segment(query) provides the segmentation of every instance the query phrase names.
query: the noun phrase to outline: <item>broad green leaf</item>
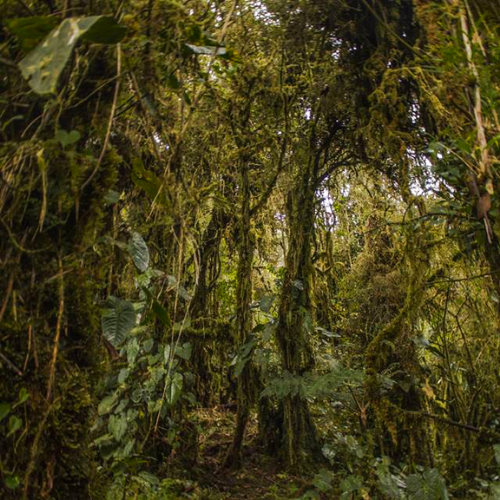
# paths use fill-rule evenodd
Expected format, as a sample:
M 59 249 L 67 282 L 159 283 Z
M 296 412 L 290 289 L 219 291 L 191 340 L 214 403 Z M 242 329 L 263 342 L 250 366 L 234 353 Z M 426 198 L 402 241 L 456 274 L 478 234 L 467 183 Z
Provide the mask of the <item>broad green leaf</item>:
M 121 416 L 111 415 L 109 419 L 108 428 L 109 432 L 112 434 L 116 441 L 121 441 L 126 432 L 127 428 L 127 421 L 125 416 Z
M 325 469 L 321 469 L 315 476 L 313 479 L 313 483 L 316 488 L 320 491 L 325 493 L 333 489 L 332 482 L 335 478 L 334 473 Z
M 19 476 L 15 475 L 5 475 L 4 479 L 6 486 L 10 489 L 16 489 L 20 484 L 20 480 Z
M 119 373 L 118 376 L 118 383 L 121 384 L 126 380 L 129 374 L 129 369 L 125 368 L 122 368 Z
M 63 20 L 61 24 L 50 32 L 43 41 L 26 56 L 19 64 L 23 77 L 27 80 L 34 91 L 41 95 L 55 94 L 59 78 L 67 63 L 76 44 L 80 38 L 99 43 L 117 43 L 125 34 L 125 28 L 119 27 L 113 19 L 102 16 L 92 16 L 83 18 L 71 18 Z
M 103 444 L 109 443 L 112 441 L 113 437 L 111 434 L 107 433 L 95 439 L 93 442 L 95 445 L 99 446 Z
M 425 470 L 423 474 L 413 474 L 407 477 L 406 483 L 409 500 L 448 500 L 449 498 L 444 480 L 436 469 Z
M 81 135 L 77 130 L 73 130 L 69 132 L 63 129 L 59 129 L 56 133 L 55 139 L 63 146 L 63 148 L 69 145 L 76 143 L 80 139 Z
M 165 327 L 171 328 L 172 326 L 167 310 L 155 299 L 150 291 L 146 287 L 142 287 L 143 290 L 148 299 L 152 301 L 152 311 L 154 315 L 158 318 Z
M 145 272 L 148 268 L 150 259 L 149 251 L 147 245 L 141 235 L 137 232 L 133 232 L 129 244 L 128 249 L 133 261 L 136 266 L 141 272 Z
M 117 414 L 123 412 L 127 407 L 130 401 L 129 399 L 125 397 L 126 398 L 121 399 L 118 405 L 114 410 L 113 413 Z
M 99 403 L 98 408 L 98 414 L 100 415 L 104 415 L 110 412 L 113 408 L 117 402 L 118 397 L 116 393 L 114 393 L 111 395 L 106 397 Z
M 388 472 L 382 473 L 378 473 L 379 477 L 378 484 L 377 482 L 378 487 L 385 497 L 394 500 L 403 500 L 403 488 L 405 488 L 405 485 L 402 480 L 387 471 Z
M 12 415 L 9 419 L 8 427 L 9 431 L 7 435 L 7 437 L 8 437 L 18 431 L 22 426 L 22 420 L 18 417 L 14 415 Z
M 9 403 L 3 402 L 1 403 L 0 404 L 0 422 L 9 414 L 11 409 L 11 405 Z
M 92 43 L 101 44 L 118 44 L 125 36 L 127 31 L 126 27 L 118 24 L 112 17 L 104 16 L 93 16 L 95 19 L 90 26 L 81 36 L 82 40 Z M 90 17 L 85 19 L 91 19 Z
M 151 484 L 156 486 L 160 484 L 160 481 L 157 476 L 148 472 L 144 471 L 141 471 L 138 476 L 147 482 Z
M 189 360 L 191 356 L 192 350 L 192 346 L 188 341 L 181 346 L 178 345 L 175 352 L 178 356 L 185 360 Z
M 351 493 L 352 493 L 361 489 L 363 485 L 363 479 L 358 475 L 350 475 L 341 481 L 340 487 L 342 491 L 341 499 L 348 499 L 352 498 Z
M 32 50 L 42 40 L 57 26 L 58 22 L 57 17 L 39 16 L 32 16 L 34 17 L 19 18 L 8 20 L 6 24 L 9 30 L 19 39 L 22 49 L 26 51 Z
M 112 190 L 110 190 L 104 197 L 103 199 L 105 204 L 108 205 L 113 205 L 118 202 L 121 196 L 121 194 L 116 191 Z
M 26 388 L 22 387 L 19 392 L 18 400 L 14 406 L 15 407 L 16 407 L 23 404 L 29 399 L 30 395 Z
M 181 86 L 179 81 L 175 75 L 173 74 L 171 74 L 167 77 L 166 82 L 167 87 L 173 90 L 179 90 Z
M 153 302 L 152 306 L 152 310 L 154 314 L 161 322 L 165 327 L 170 328 L 172 326 L 168 313 L 164 307 L 155 299 Z
M 141 388 L 137 388 L 132 392 L 131 396 L 131 400 L 135 403 L 139 403 L 143 398 L 143 391 Z
M 181 394 L 183 382 L 183 376 L 179 373 L 175 373 L 170 379 L 167 384 L 166 399 L 166 403 L 170 406 L 174 406 L 178 400 Z
M 170 361 L 171 351 L 171 347 L 170 345 L 166 345 L 164 349 L 164 357 L 165 363 L 168 363 Z
M 122 300 L 110 295 L 105 304 L 105 308 L 102 314 L 101 321 L 104 336 L 112 345 L 116 347 L 123 343 L 125 339 L 136 324 L 136 313 L 133 304 L 127 301 Z
M 139 354 L 140 348 L 139 344 L 136 338 L 133 338 L 132 340 L 128 342 L 126 346 L 127 358 L 129 365 L 133 365 L 134 364 L 138 354 Z
M 155 343 L 153 339 L 149 339 L 145 341 L 143 345 L 143 348 L 146 353 L 149 353 L 153 348 Z

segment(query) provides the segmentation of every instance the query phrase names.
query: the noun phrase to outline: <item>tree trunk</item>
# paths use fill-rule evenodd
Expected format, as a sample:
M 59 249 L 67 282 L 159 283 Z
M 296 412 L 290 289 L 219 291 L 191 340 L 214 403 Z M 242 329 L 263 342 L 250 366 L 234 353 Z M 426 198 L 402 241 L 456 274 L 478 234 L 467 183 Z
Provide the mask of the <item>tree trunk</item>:
M 250 182 L 248 169 L 246 162 L 241 167 L 241 211 L 239 225 L 239 240 L 238 251 L 236 325 L 236 344 L 240 347 L 246 343 L 252 327 L 252 321 L 250 307 L 252 296 L 252 269 L 255 243 L 251 223 L 251 203 Z M 236 427 L 233 441 L 226 458 L 226 466 L 233 468 L 239 467 L 242 444 L 252 402 L 252 378 L 253 369 L 249 359 L 239 375 L 237 381 L 237 414 Z
M 290 221 L 289 232 L 289 249 L 286 259 L 286 270 L 282 292 L 276 337 L 281 353 L 283 370 L 298 378 L 312 368 L 314 364 L 313 354 L 308 338 L 311 333 L 313 317 L 310 286 L 312 268 L 311 259 L 311 251 L 312 233 L 314 229 L 314 188 L 308 172 L 298 180 L 296 188 L 289 195 L 287 216 Z M 319 455 L 319 448 L 314 427 L 306 400 L 298 396 L 289 395 L 284 399 L 283 432 L 284 451 L 287 462 L 293 467 L 299 466 L 311 456 Z

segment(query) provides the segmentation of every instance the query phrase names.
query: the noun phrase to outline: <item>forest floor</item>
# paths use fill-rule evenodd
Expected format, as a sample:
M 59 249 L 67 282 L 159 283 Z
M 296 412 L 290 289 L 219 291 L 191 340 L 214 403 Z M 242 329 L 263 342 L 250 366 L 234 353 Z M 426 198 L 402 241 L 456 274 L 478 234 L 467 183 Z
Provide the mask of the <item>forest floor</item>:
M 197 449 L 198 455 L 193 466 L 186 466 L 187 451 L 174 453 L 158 472 L 157 478 L 166 478 L 160 480 L 160 484 L 153 486 L 142 483 L 142 487 L 137 484 L 131 487 L 118 484 L 111 486 L 106 496 L 106 500 L 251 500 L 286 500 L 302 498 L 307 491 L 313 488 L 311 481 L 307 477 L 290 474 L 281 462 L 267 454 L 257 435 L 257 425 L 255 420 L 251 420 L 247 428 L 241 460 L 241 466 L 234 470 L 224 467 L 226 455 L 232 441 L 236 416 L 234 411 L 224 407 L 217 407 L 209 409 L 200 409 L 192 416 L 197 425 L 198 435 Z
M 247 429 L 242 457 L 241 467 L 234 471 L 223 467 L 226 454 L 232 440 L 234 427 L 235 414 L 225 409 L 216 408 L 207 410 L 200 410 L 197 415 L 200 432 L 198 445 L 200 452 L 196 464 L 188 474 L 193 481 L 184 481 L 184 491 L 178 491 L 178 499 L 185 498 L 215 500 L 233 500 L 253 499 L 280 500 L 297 498 L 305 491 L 304 481 L 300 478 L 287 473 L 282 464 L 267 454 L 257 439 L 257 427 L 255 422 L 251 421 Z M 176 484 L 182 487 L 182 480 Z M 166 498 L 177 498 L 174 496 Z
M 261 499 L 272 500 L 297 498 L 302 480 L 286 472 L 282 464 L 265 453 L 262 444 L 258 442 L 256 421 L 250 421 L 246 433 L 240 468 L 233 471 L 223 467 L 226 454 L 232 441 L 235 424 L 235 413 L 216 408 L 198 412 L 199 426 L 202 431 L 199 437 L 199 442 L 201 454 L 194 472 L 197 478 L 198 484 L 203 487 L 204 497 L 215 500 L 232 499 L 237 500 L 250 499 Z

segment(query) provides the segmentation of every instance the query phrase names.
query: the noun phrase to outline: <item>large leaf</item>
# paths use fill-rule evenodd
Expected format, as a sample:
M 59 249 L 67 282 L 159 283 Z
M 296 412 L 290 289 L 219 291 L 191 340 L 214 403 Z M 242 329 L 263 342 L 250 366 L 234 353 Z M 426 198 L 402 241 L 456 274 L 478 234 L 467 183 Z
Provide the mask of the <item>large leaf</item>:
M 42 95 L 55 94 L 59 77 L 66 65 L 77 42 L 81 39 L 97 43 L 118 43 L 125 34 L 126 28 L 118 25 L 113 19 L 102 16 L 90 16 L 92 17 L 66 19 L 56 28 L 51 31 L 46 38 L 19 63 L 22 74 L 36 93 Z
M 63 129 L 59 129 L 56 133 L 55 137 L 57 141 L 61 144 L 63 148 L 69 145 L 76 143 L 80 139 L 81 135 L 79 131 L 75 130 L 68 132 Z
M 179 345 L 176 346 L 175 354 L 185 360 L 189 360 L 191 356 L 192 350 L 192 346 L 188 341 L 181 346 Z
M 34 16 L 32 17 L 20 18 L 8 20 L 6 24 L 9 29 L 19 40 L 22 49 L 27 51 L 31 50 L 53 30 L 58 24 L 57 18 L 45 16 Z
M 7 437 L 17 432 L 22 426 L 22 420 L 18 417 L 14 415 L 12 415 L 9 419 L 8 427 L 9 431 L 7 435 Z
M 174 406 L 178 400 L 181 394 L 183 382 L 183 376 L 179 373 L 174 373 L 173 377 L 169 377 L 166 394 L 166 403 L 170 406 Z
M 102 314 L 101 321 L 104 336 L 114 347 L 118 347 L 125 339 L 136 324 L 136 313 L 132 303 L 110 296 L 105 303 L 105 308 Z
M 3 402 L 1 403 L 0 404 L 0 422 L 8 415 L 11 409 L 11 405 L 9 403 Z
M 98 408 L 98 414 L 100 415 L 104 415 L 110 412 L 116 404 L 118 399 L 118 397 L 117 393 L 113 393 L 112 395 L 107 396 L 99 403 Z
M 158 318 L 165 327 L 170 328 L 172 327 L 171 321 L 169 315 L 167 311 L 158 301 L 146 287 L 142 287 L 142 289 L 152 304 L 152 311 L 154 315 Z
M 407 477 L 406 483 L 409 500 L 448 500 L 449 498 L 444 480 L 436 469 L 425 470 L 422 475 L 418 474 L 413 474 Z
M 127 419 L 125 415 L 115 416 L 116 415 L 111 415 L 109 420 L 108 427 L 109 432 L 112 434 L 116 441 L 121 441 L 127 429 Z
M 312 481 L 314 486 L 320 491 L 325 493 L 330 491 L 333 489 L 332 482 L 335 478 L 335 474 L 332 472 L 322 468 L 315 476 Z
M 10 489 L 16 489 L 20 484 L 20 480 L 19 476 L 15 475 L 6 475 L 4 479 L 6 486 Z
M 81 35 L 82 40 L 92 43 L 101 44 L 117 44 L 125 37 L 127 29 L 126 27 L 118 24 L 112 17 L 104 16 L 94 16 L 83 19 L 93 19 L 92 24 Z
M 144 240 L 140 234 L 136 232 L 133 232 L 129 245 L 128 249 L 131 256 L 136 266 L 141 272 L 145 272 L 148 268 L 150 259 L 149 251 L 147 246 Z

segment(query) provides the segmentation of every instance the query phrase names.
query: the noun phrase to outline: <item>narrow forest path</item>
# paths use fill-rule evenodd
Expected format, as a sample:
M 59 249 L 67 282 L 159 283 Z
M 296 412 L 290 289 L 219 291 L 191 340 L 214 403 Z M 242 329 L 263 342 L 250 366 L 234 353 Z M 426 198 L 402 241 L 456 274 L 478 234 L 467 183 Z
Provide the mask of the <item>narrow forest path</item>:
M 258 499 L 263 500 L 281 500 L 299 498 L 306 492 L 311 483 L 305 479 L 289 474 L 281 462 L 267 454 L 258 439 L 256 419 L 250 421 L 247 430 L 241 465 L 237 470 L 231 470 L 223 467 L 224 460 L 232 439 L 235 422 L 235 413 L 227 408 L 219 407 L 198 410 L 192 417 L 197 421 L 198 436 L 196 464 L 189 467 L 182 465 L 182 454 L 173 454 L 165 472 L 167 477 L 172 478 L 163 482 L 167 489 L 161 489 L 160 497 L 145 497 L 149 500 L 165 499 L 230 500 Z
M 240 468 L 236 470 L 229 470 L 222 467 L 226 453 L 231 443 L 235 422 L 235 414 L 225 408 L 217 407 L 198 412 L 200 434 L 199 439 L 199 448 L 200 452 L 197 465 L 193 470 L 194 477 L 204 492 L 203 498 L 214 500 L 232 499 L 237 500 L 250 499 L 264 499 L 273 500 L 297 498 L 300 494 L 302 480 L 287 473 L 281 463 L 267 454 L 258 440 L 256 421 L 250 421 L 246 434 L 245 444 L 242 455 L 242 463 Z

